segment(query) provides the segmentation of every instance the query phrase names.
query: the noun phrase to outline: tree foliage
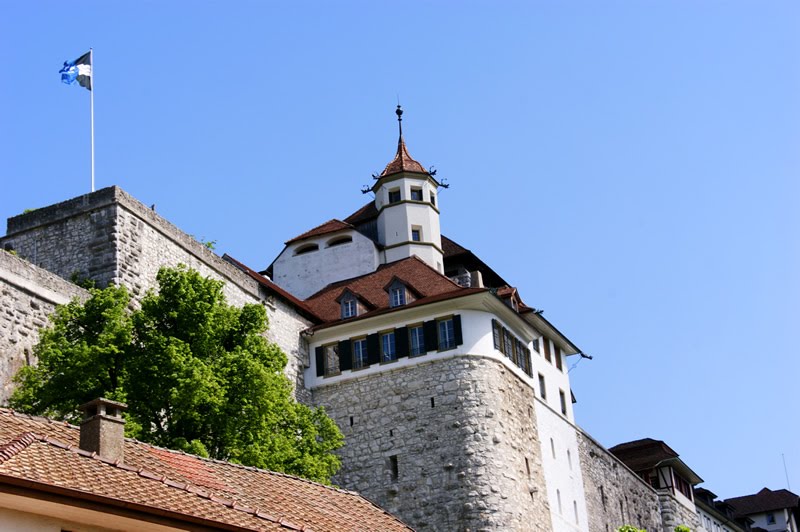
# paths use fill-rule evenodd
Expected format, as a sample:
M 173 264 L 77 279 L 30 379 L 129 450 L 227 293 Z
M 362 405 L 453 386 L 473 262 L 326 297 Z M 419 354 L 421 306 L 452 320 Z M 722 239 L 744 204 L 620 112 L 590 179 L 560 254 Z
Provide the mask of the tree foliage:
M 225 301 L 221 282 L 203 277 L 196 271 L 185 267 L 162 268 L 157 276 L 159 291 L 147 293 L 137 310 L 131 310 L 130 296 L 124 287 L 110 286 L 102 290 L 94 289 L 85 304 L 75 301 L 59 307 L 51 318 L 51 327 L 43 329 L 35 351 L 39 365 L 23 367 L 15 378 L 19 386 L 10 400 L 12 408 L 76 422 L 78 406 L 100 396 L 128 403 L 126 434 L 152 444 L 327 482 L 341 464 L 332 452 L 343 444 L 343 436 L 321 407 L 312 409 L 293 400 L 290 383 L 283 372 L 288 357 L 274 344 L 267 342 L 263 335 L 268 323 L 266 313 L 261 305 L 229 306 Z

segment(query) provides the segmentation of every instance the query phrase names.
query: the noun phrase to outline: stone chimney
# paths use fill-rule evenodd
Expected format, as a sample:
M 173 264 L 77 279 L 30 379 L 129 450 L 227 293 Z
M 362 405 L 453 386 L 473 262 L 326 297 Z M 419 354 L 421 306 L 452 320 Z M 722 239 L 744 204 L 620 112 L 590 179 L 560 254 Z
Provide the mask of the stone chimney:
M 80 427 L 80 442 L 79 447 L 83 450 L 90 452 L 95 452 L 100 456 L 109 460 L 122 462 L 124 454 L 124 426 L 125 422 L 121 415 L 123 411 L 128 408 L 126 404 L 102 398 L 98 398 L 83 405 L 79 408 L 84 414 Z

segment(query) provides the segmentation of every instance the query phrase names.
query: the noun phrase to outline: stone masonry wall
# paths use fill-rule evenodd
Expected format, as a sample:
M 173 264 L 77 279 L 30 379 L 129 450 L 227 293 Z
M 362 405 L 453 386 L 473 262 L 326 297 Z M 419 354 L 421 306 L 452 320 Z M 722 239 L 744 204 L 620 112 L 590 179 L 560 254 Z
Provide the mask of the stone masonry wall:
M 110 187 L 8 219 L 8 234 L 0 239 L 0 248 L 13 249 L 21 257 L 66 279 L 73 277 L 95 280 L 101 287 L 113 283 L 127 286 L 137 301 L 147 290 L 156 286 L 156 276 L 160 267 L 184 264 L 197 270 L 203 275 L 225 281 L 224 292 L 229 303 L 235 305 L 264 302 L 267 298 L 262 287 L 254 280 L 119 188 Z M 311 325 L 288 305 L 281 301 L 267 306 L 267 312 L 273 327 L 267 337 L 281 346 L 289 358 L 286 373 L 299 392 L 297 398 L 308 397 L 303 384 L 303 370 L 308 364 L 308 354 L 299 332 Z
M 464 531 L 491 530 L 550 531 L 551 522 L 541 463 L 541 448 L 536 433 L 533 390 L 495 360 L 474 356 L 457 356 L 323 386 L 313 390 L 314 402 L 325 406 L 345 434 L 345 445 L 340 453 L 344 465 L 335 483 L 360 493 L 419 530 Z
M 9 253 L 0 251 L 0 404 L 5 404 L 13 390 L 12 378 L 22 366 L 35 362 L 32 351 L 33 346 L 38 342 L 40 328 L 48 324 L 48 316 L 54 311 L 56 304 L 64 304 L 77 297 L 83 299 L 89 296 L 87 291 L 23 260 Z
M 663 532 L 673 532 L 675 528 L 680 525 L 688 526 L 693 531 L 700 529 L 700 523 L 695 510 L 690 509 L 686 506 L 678 501 L 667 489 L 659 489 L 659 498 L 663 528 Z
M 590 532 L 613 532 L 617 527 L 627 524 L 653 532 L 661 530 L 662 525 L 659 510 L 659 500 L 657 492 L 585 432 L 578 430 L 579 451 Z

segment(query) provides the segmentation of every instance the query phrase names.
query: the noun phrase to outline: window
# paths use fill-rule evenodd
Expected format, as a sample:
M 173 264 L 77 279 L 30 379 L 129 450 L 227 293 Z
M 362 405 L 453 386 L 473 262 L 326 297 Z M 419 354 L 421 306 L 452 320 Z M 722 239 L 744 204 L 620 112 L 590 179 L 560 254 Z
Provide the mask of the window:
M 509 331 L 504 329 L 504 353 L 508 358 L 513 359 L 514 355 L 514 340 Z
M 560 403 L 561 409 L 561 413 L 566 416 L 567 414 L 567 407 L 566 398 L 565 394 L 563 390 L 559 390 Z
M 383 333 L 380 337 L 381 341 L 381 358 L 382 362 L 388 362 L 396 360 L 396 353 L 395 334 L 393 330 L 392 332 Z
M 562 359 L 562 354 L 560 348 L 554 345 L 554 355 L 557 369 L 558 369 L 563 372 Z
M 410 348 L 410 355 L 415 356 L 422 355 L 426 353 L 424 338 L 424 330 L 423 325 L 409 326 Z
M 540 397 L 544 400 L 546 400 L 546 391 L 545 380 L 544 376 L 540 373 L 538 376 L 539 385 L 540 393 Z
M 421 229 L 417 227 L 412 227 L 411 232 L 411 237 L 412 241 L 416 242 L 420 242 L 421 240 Z
M 766 514 L 766 516 L 767 524 L 771 525 L 776 523 L 776 519 L 775 518 L 774 513 L 770 512 Z
M 395 286 L 390 289 L 390 306 L 393 307 L 401 306 L 406 304 L 406 290 L 404 286 L 400 285 L 399 286 Z
M 352 342 L 353 369 L 360 369 L 368 366 L 367 345 L 366 338 L 352 340 Z
M 533 340 L 533 347 L 534 349 L 537 353 L 540 352 L 539 338 Z
M 411 191 L 410 189 L 411 194 L 410 196 L 411 200 L 418 201 L 423 201 L 423 197 L 422 188 L 416 187 L 411 187 Z
M 319 248 L 318 244 L 308 244 L 298 247 L 295 251 L 294 255 L 299 255 L 311 252 L 317 251 Z
M 325 376 L 336 375 L 340 373 L 339 361 L 338 344 L 324 346 L 324 352 Z
M 341 315 L 342 319 L 353 317 L 357 315 L 357 301 L 352 297 L 347 297 L 341 301 Z
M 690 484 L 682 477 L 676 473 L 674 473 L 675 483 L 676 488 L 685 496 L 690 500 L 692 500 L 692 492 Z
M 436 206 L 436 200 L 435 195 L 432 191 L 430 194 L 430 203 L 434 206 Z
M 454 325 L 452 317 L 438 321 L 438 343 L 440 351 L 454 348 L 456 347 Z
M 543 342 L 545 358 L 547 361 L 552 363 L 552 361 L 550 349 L 550 343 L 549 339 L 545 338 L 543 338 Z
M 399 189 L 394 189 L 396 190 L 390 190 L 389 193 L 389 203 L 392 204 L 400 202 L 401 198 Z
M 349 236 L 342 236 L 336 237 L 332 239 L 327 242 L 327 247 L 332 247 L 345 244 L 352 242 L 352 237 L 348 235 Z
M 494 348 L 502 352 L 503 351 L 502 338 L 502 328 L 496 320 L 492 320 L 493 334 Z

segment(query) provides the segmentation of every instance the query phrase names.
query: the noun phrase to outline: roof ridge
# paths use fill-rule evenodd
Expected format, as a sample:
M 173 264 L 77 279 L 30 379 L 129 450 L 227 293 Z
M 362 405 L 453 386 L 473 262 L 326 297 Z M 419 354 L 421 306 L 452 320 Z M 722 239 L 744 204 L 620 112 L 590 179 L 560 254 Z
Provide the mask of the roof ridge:
M 210 491 L 188 482 L 179 482 L 172 480 L 165 475 L 160 475 L 141 467 L 137 468 L 126 464 L 120 460 L 113 460 L 102 457 L 95 452 L 86 451 L 76 446 L 67 444 L 55 438 L 42 436 L 32 432 L 24 432 L 0 448 L 0 463 L 14 456 L 37 441 L 82 457 L 93 459 L 126 472 L 135 473 L 138 477 L 159 482 L 167 487 L 180 490 L 240 512 L 274 523 L 291 530 L 310 532 L 312 529 L 295 524 L 281 517 L 275 517 L 256 508 L 251 508 L 234 500 L 221 497 Z
M 7 460 L 15 456 L 20 452 L 28 447 L 40 438 L 37 434 L 31 431 L 22 433 L 8 442 L 0 446 L 0 463 L 3 463 Z

